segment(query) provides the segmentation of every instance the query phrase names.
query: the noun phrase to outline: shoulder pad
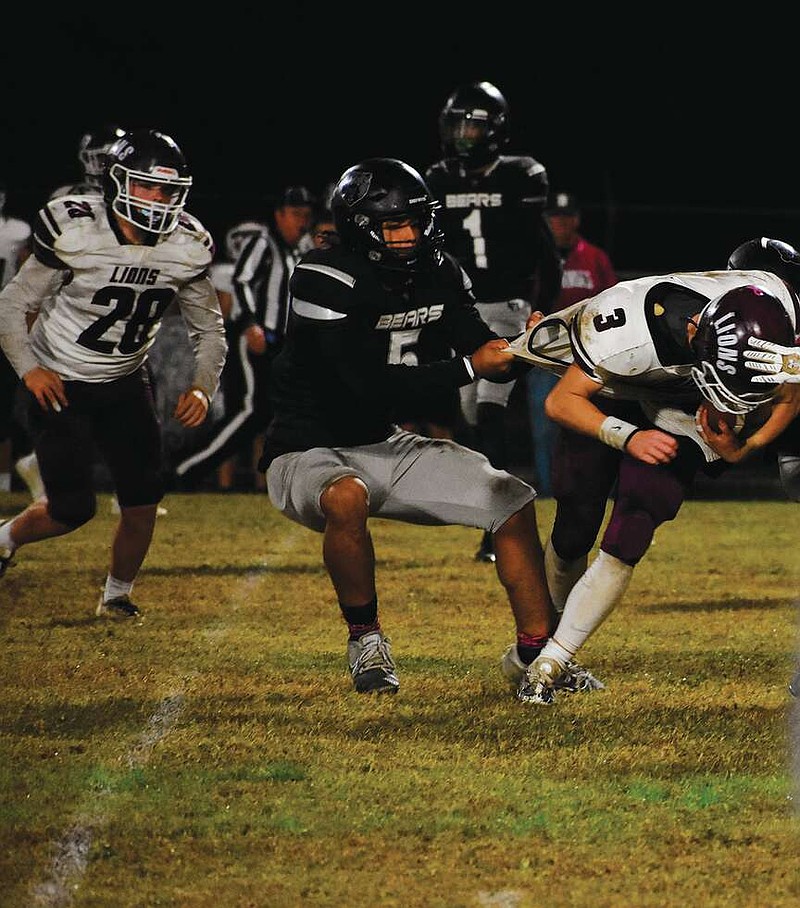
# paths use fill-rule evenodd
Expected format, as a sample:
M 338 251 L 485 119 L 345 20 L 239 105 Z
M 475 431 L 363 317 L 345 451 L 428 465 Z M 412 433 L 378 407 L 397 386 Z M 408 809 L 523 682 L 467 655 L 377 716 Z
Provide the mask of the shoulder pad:
M 181 247 L 181 254 L 186 257 L 189 263 L 195 266 L 200 270 L 204 270 L 210 267 L 214 252 L 214 242 L 210 233 L 198 219 L 186 212 L 182 212 L 175 230 L 165 236 L 162 242 L 173 243 Z
M 98 196 L 85 196 L 60 197 L 49 201 L 39 211 L 34 219 L 33 232 L 37 256 L 47 264 L 54 266 L 48 257 L 54 255 L 59 259 L 62 255 L 71 255 L 84 249 L 94 235 L 99 216 L 105 217 L 105 202 Z

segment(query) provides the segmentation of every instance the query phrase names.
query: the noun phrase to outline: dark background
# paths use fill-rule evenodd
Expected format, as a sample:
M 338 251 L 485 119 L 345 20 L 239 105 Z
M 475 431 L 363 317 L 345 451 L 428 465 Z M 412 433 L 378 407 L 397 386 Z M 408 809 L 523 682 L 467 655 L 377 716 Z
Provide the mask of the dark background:
M 3 106 L 6 123 L 0 156 L 0 174 L 10 187 L 7 213 L 30 218 L 55 187 L 80 176 L 75 152 L 81 134 L 100 122 L 159 127 L 179 141 L 196 178 L 188 206 L 220 241 L 225 228 L 239 219 L 262 216 L 273 195 L 287 184 L 302 183 L 318 193 L 352 163 L 374 154 L 399 157 L 421 170 L 439 154 L 436 118 L 448 93 L 462 81 L 485 78 L 495 83 L 509 100 L 512 143 L 507 150 L 531 154 L 547 166 L 552 188 L 574 190 L 584 204 L 584 233 L 607 248 L 621 273 L 723 267 L 730 250 L 743 240 L 765 233 L 800 244 L 800 198 L 797 175 L 797 82 L 792 22 L 750 7 L 745 22 L 713 22 L 700 27 L 690 11 L 653 9 L 587 14 L 574 6 L 560 11 L 499 3 L 469 11 L 465 5 L 389 6 L 296 4 L 289 9 L 217 5 L 208 14 L 177 5 L 128 7 L 84 6 L 65 12 L 23 11 L 4 38 Z

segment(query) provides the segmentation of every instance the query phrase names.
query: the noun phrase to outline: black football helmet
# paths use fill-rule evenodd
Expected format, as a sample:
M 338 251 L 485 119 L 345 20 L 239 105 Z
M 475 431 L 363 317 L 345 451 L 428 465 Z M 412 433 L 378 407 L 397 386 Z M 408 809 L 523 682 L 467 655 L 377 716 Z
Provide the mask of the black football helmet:
M 782 302 L 766 290 L 754 285 L 745 285 L 728 291 L 708 302 L 701 312 L 692 345 L 697 364 L 692 368 L 692 376 L 703 397 L 719 410 L 734 414 L 744 414 L 771 399 L 777 391 L 779 386 L 768 389 L 762 384 L 752 382 L 754 373 L 746 368 L 743 353 L 748 347 L 748 338 L 755 337 L 786 346 L 794 345 L 794 332 L 791 320 Z
M 730 255 L 727 268 L 731 270 L 762 270 L 776 274 L 796 292 L 800 292 L 800 253 L 792 245 L 780 240 L 763 237 L 759 237 L 742 243 Z
M 123 218 L 141 229 L 158 234 L 170 233 L 177 225 L 179 217 L 184 208 L 192 181 L 185 158 L 179 147 L 171 137 L 159 131 L 150 129 L 138 129 L 124 133 L 109 149 L 103 185 L 105 199 L 112 209 Z M 159 187 L 163 190 L 160 200 L 139 197 L 135 189 Z
M 85 181 L 91 185 L 101 188 L 108 152 L 112 144 L 126 132 L 121 127 L 114 125 L 105 125 L 95 130 L 85 133 L 79 142 L 78 157 L 84 172 Z
M 502 148 L 508 143 L 508 106 L 504 95 L 488 80 L 464 85 L 453 91 L 447 99 L 439 117 L 439 129 L 442 152 L 447 161 L 461 165 L 468 170 L 475 170 L 494 163 L 500 155 Z
M 400 160 L 389 158 L 371 158 L 347 169 L 336 183 L 331 200 L 331 210 L 336 228 L 342 244 L 365 255 L 374 265 L 391 270 L 411 272 L 440 264 L 442 260 L 443 235 L 438 226 L 435 214 L 440 205 L 432 196 L 422 176 L 414 169 Z M 414 219 L 420 230 L 420 239 L 413 248 L 394 248 L 384 240 L 382 222 L 406 219 Z

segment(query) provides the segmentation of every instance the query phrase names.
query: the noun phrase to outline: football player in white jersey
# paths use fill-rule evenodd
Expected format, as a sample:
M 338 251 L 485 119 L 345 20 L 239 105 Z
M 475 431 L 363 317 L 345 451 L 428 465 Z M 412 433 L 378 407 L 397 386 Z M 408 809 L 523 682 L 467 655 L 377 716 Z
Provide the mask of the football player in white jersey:
M 732 270 L 667 275 L 622 282 L 594 297 L 542 319 L 514 342 L 519 357 L 562 374 L 547 400 L 546 414 L 561 425 L 553 478 L 558 510 L 545 554 L 548 584 L 556 609 L 562 612 L 556 631 L 524 675 L 512 646 L 503 657 L 502 668 L 524 702 L 551 704 L 555 698 L 553 682 L 623 596 L 635 566 L 647 551 L 658 525 L 675 517 L 699 470 L 715 476 L 730 462 L 737 462 L 779 437 L 800 411 L 800 387 L 755 384 L 744 357 L 750 336 L 780 344 L 792 343 L 800 319 L 797 292 L 781 278 L 765 271 Z M 614 505 L 595 560 L 587 567 L 589 554 L 603 521 L 606 505 L 615 482 Z
M 82 174 L 80 181 L 76 183 L 61 185 L 51 193 L 50 200 L 66 195 L 103 195 L 103 178 L 109 150 L 116 140 L 124 135 L 125 130 L 114 124 L 106 124 L 86 132 L 80 139 L 77 156 L 81 166 Z
M 8 491 L 12 488 L 10 469 L 12 462 L 17 473 L 27 486 L 33 500 L 44 496 L 44 491 L 37 461 L 28 432 L 16 412 L 17 396 L 19 390 L 20 380 L 7 358 L 0 351 L 0 491 Z M 26 221 L 5 215 L 6 185 L 0 182 L 0 290 L 12 279 L 30 252 L 31 228 Z
M 0 296 L 0 345 L 24 383 L 29 396 L 29 416 L 48 501 L 36 503 L 0 527 L 0 574 L 5 572 L 16 549 L 23 545 L 70 532 L 94 517 L 96 506 L 92 472 L 94 446 L 102 453 L 113 479 L 122 512 L 112 545 L 110 569 L 96 614 L 131 619 L 140 615 L 129 595 L 152 538 L 158 503 L 164 495 L 160 430 L 144 365 L 165 310 L 175 299 L 187 324 L 195 353 L 195 371 L 191 385 L 180 396 L 173 416 L 187 427 L 197 427 L 204 421 L 227 354 L 218 296 L 208 276 L 213 250 L 212 238 L 200 222 L 183 211 L 192 180 L 181 150 L 169 136 L 154 130 L 134 130 L 119 138 L 109 150 L 104 179 L 104 195 L 68 195 L 49 201 L 35 218 L 33 254 Z M 26 326 L 26 313 L 39 312 L 29 335 Z

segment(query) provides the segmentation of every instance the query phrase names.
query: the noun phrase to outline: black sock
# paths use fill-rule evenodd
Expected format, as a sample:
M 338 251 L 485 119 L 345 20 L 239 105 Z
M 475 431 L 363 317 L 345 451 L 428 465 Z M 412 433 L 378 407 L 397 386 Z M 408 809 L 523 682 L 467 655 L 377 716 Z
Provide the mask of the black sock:
M 528 666 L 540 653 L 545 644 L 549 638 L 546 636 L 537 637 L 532 635 L 517 633 L 517 653 L 521 662 Z
M 377 614 L 378 608 L 377 595 L 372 601 L 362 606 L 349 606 L 339 603 L 340 610 L 345 621 L 349 626 L 349 640 L 355 640 L 367 632 L 380 630 L 380 625 Z

